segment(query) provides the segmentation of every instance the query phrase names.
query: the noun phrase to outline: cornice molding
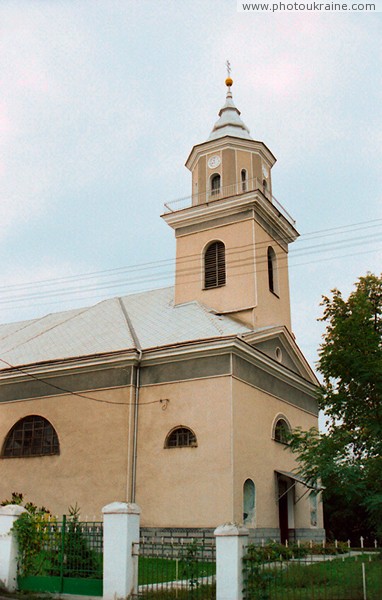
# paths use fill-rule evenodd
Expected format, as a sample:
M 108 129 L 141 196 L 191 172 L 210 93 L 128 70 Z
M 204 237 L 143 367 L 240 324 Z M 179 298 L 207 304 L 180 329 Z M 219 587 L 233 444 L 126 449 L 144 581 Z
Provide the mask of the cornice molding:
M 315 396 L 317 387 L 315 384 L 289 369 L 250 345 L 248 341 L 236 336 L 228 336 L 224 338 L 209 339 L 144 350 L 141 360 L 141 366 L 146 367 L 179 362 L 186 360 L 230 354 L 231 353 L 260 368 L 265 372 L 311 396 Z M 82 374 L 110 368 L 120 368 L 137 366 L 139 362 L 139 351 L 130 351 L 122 354 L 92 357 L 40 364 L 19 367 L 22 372 L 15 369 L 0 373 L 0 387 L 4 385 L 29 381 L 31 375 L 47 380 L 58 376 Z
M 274 228 L 282 240 L 288 244 L 296 240 L 299 235 L 297 231 L 294 227 L 282 214 L 275 205 L 265 198 L 259 190 L 254 190 L 238 196 L 232 196 L 202 204 L 189 207 L 175 212 L 162 214 L 162 217 L 170 227 L 176 230 L 184 227 L 188 227 L 207 222 L 215 219 L 222 218 L 233 215 L 238 215 L 243 212 L 252 209 L 255 218 L 257 214 Z
M 317 386 L 313 382 L 309 381 L 298 374 L 292 371 L 277 361 L 269 357 L 265 354 L 249 345 L 242 340 L 239 339 L 236 347 L 236 354 L 257 367 L 261 366 L 263 370 L 283 381 L 285 383 L 292 385 L 302 391 L 306 393 L 316 395 Z M 248 348 L 252 348 L 253 352 L 248 351 Z
M 30 381 L 31 376 L 38 377 L 44 377 L 44 379 L 54 378 L 58 375 L 71 375 L 88 373 L 109 368 L 121 368 L 134 366 L 139 363 L 139 354 L 137 350 L 129 350 L 112 354 L 81 357 L 75 357 L 68 359 L 63 359 L 41 363 L 37 363 L 29 365 L 16 365 L 12 368 L 0 371 L 0 386 L 6 384 L 17 382 Z
M 254 331 L 247 334 L 245 333 L 240 336 L 246 343 L 251 344 L 258 342 L 280 338 L 284 341 L 287 347 L 295 358 L 297 363 L 300 363 L 306 374 L 311 380 L 313 384 L 317 386 L 320 385 L 319 381 L 295 340 L 295 336 L 289 331 L 287 327 L 281 325 L 259 331 Z
M 170 347 L 145 351 L 142 360 L 142 367 L 186 360 L 232 353 L 242 358 L 265 371 L 270 375 L 276 377 L 289 384 L 294 386 L 304 392 L 315 396 L 317 387 L 313 382 L 306 379 L 301 375 L 295 373 L 283 365 L 252 346 L 249 343 L 237 336 L 230 336 L 229 338 L 202 341 L 197 344 L 191 342 L 187 345 L 182 345 L 178 347 Z

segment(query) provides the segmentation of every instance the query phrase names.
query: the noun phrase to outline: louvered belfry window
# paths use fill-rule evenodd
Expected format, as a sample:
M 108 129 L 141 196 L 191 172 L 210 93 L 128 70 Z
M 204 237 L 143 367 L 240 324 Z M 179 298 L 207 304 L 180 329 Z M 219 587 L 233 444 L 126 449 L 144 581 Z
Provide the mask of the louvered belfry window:
M 204 269 L 205 280 L 204 281 L 204 285 L 206 289 L 213 288 L 225 285 L 226 281 L 225 249 L 224 243 L 220 241 L 216 241 L 209 245 L 205 252 Z

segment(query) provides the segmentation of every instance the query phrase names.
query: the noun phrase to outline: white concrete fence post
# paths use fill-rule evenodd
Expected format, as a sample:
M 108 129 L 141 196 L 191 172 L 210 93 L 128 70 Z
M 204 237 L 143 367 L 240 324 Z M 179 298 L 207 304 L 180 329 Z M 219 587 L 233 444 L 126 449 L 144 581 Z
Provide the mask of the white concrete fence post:
M 22 513 L 27 512 L 26 509 L 18 505 L 7 505 L 0 508 L 0 582 L 8 592 L 17 590 L 17 543 L 16 538 L 11 531 L 14 523 Z
M 214 533 L 216 540 L 216 600 L 241 600 L 243 596 L 243 557 L 245 554 L 248 543 L 248 538 L 249 532 L 246 528 L 238 526 L 234 524 L 225 524 L 217 528 Z
M 138 554 L 139 544 L 140 510 L 139 506 L 133 503 L 115 502 L 105 506 L 102 510 L 104 517 L 104 556 L 103 579 L 103 600 L 127 599 L 138 592 Z

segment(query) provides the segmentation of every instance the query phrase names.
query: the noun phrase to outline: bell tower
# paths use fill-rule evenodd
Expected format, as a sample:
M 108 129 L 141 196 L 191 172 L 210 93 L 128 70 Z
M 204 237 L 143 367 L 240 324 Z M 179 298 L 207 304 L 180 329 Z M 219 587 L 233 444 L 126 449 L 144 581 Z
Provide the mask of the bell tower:
M 264 143 L 253 139 L 233 101 L 231 89 L 233 82 L 230 76 L 225 80 L 227 91 L 225 103 L 207 141 L 194 146 L 186 162 L 186 166 L 192 173 L 192 196 L 185 202 L 167 204 L 163 218 L 175 230 L 177 251 L 176 258 L 175 304 L 180 304 L 196 300 L 220 314 L 226 314 L 254 328 L 272 325 L 283 325 L 291 330 L 288 270 L 288 247 L 298 236 L 293 219 L 272 196 L 271 169 L 277 160 Z

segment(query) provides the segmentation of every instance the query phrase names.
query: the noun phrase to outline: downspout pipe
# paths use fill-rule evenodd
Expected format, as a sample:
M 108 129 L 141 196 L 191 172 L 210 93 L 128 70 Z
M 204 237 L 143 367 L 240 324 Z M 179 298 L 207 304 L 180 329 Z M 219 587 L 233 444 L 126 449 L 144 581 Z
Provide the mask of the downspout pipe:
M 134 414 L 133 446 L 132 467 L 131 494 L 131 502 L 135 504 L 136 494 L 136 483 L 137 461 L 137 443 L 138 427 L 139 405 L 140 381 L 141 362 L 142 360 L 143 352 L 141 348 L 138 348 L 138 361 L 136 367 L 135 393 Z
M 137 361 L 135 367 L 136 371 L 135 384 L 133 428 L 132 460 L 131 479 L 129 498 L 130 502 L 134 503 L 136 498 L 136 485 L 137 463 L 137 445 L 138 427 L 139 405 L 140 383 L 141 361 L 142 363 L 143 352 L 138 338 L 126 308 L 121 298 L 119 298 L 119 303 L 135 345 L 138 355 Z

